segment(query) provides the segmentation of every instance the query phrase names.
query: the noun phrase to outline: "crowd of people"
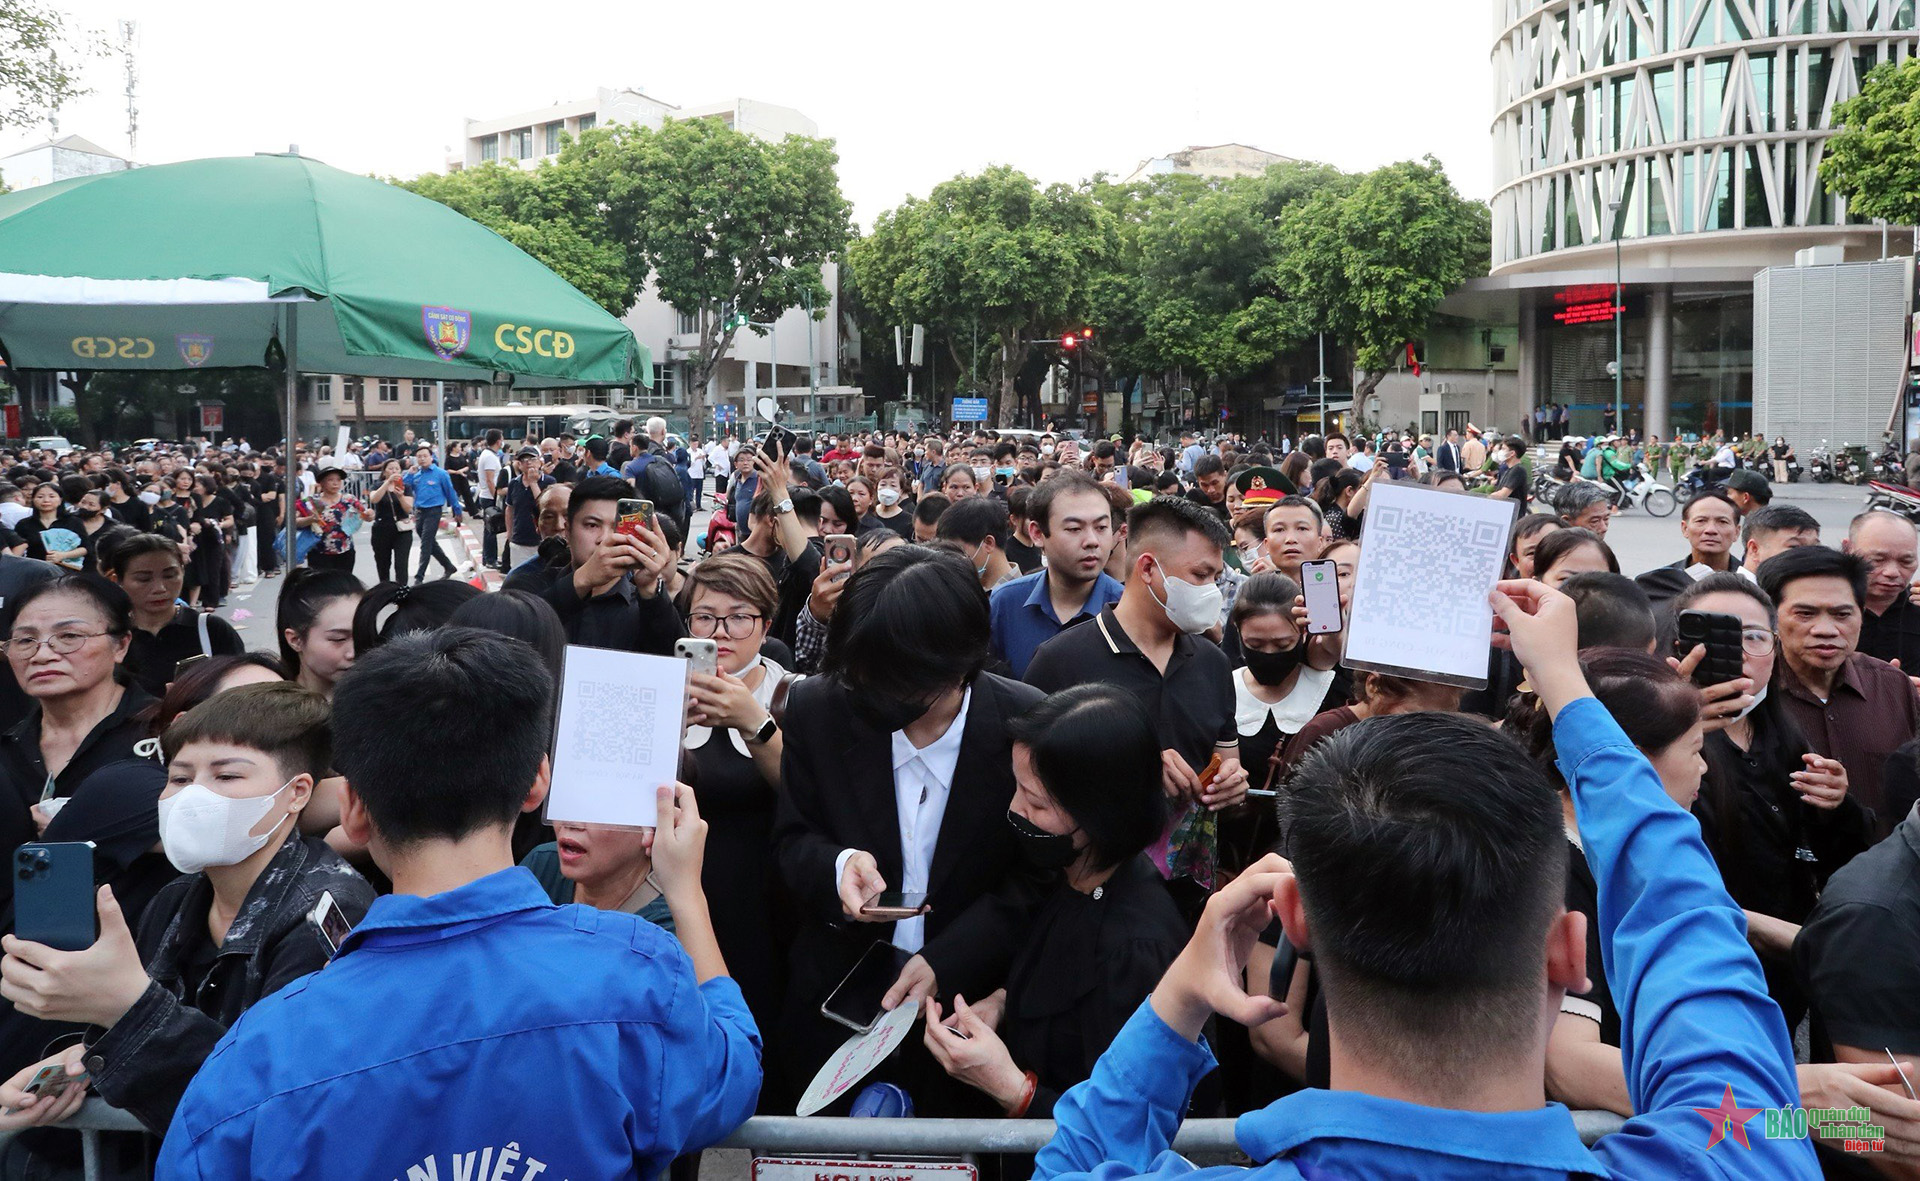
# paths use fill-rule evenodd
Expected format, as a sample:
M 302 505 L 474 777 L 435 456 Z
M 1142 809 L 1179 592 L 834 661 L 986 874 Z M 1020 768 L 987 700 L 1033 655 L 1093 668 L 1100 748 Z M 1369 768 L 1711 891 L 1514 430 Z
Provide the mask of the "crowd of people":
M 917 1115 L 1059 1119 L 1033 1174 L 1177 1172 L 1163 1152 L 1183 1115 L 1242 1115 L 1241 1147 L 1271 1175 L 1850 1175 L 1919 1168 L 1920 937 L 1920 540 L 1904 516 L 1867 512 L 1839 539 L 1765 489 L 1701 492 L 1681 512 L 1673 564 L 1629 576 L 1606 541 L 1613 505 L 1567 486 L 1555 504 L 1535 504 L 1521 436 L 1087 439 L 1056 432 L 676 438 L 659 419 L 590 437 L 349 448 L 0 451 L 0 616 L 10 677 L 0 678 L 0 755 L 10 844 L 92 842 L 98 939 L 63 951 L 14 935 L 13 876 L 0 891 L 1 1176 L 58 1176 L 79 1166 L 66 1119 L 95 1094 L 141 1121 L 114 1166 L 171 1177 L 648 1175 L 676 1169 L 756 1112 L 786 1114 L 852 1029 L 824 1006 L 856 964 L 890 963 L 881 1011 L 918 1002 L 922 1025 L 867 1081 L 899 1087 Z M 1393 481 L 1513 502 L 1515 518 L 1482 690 L 1342 666 L 1344 631 L 1307 632 L 1301 564 L 1330 560 L 1347 617 L 1374 490 Z M 678 782 L 658 785 L 656 828 L 545 822 L 561 661 L 569 644 L 669 657 L 683 638 L 715 641 L 717 670 L 690 675 Z M 1739 1109 L 1857 1110 L 1884 1147 L 1868 1155 L 1745 1129 L 1737 1158 L 1708 1136 L 1724 1088 Z M 1740 675 L 1703 686 L 1675 623 L 1688 610 L 1740 621 Z M 279 576 L 274 651 L 250 651 L 214 610 L 236 584 Z M 435 539 L 470 515 L 505 582 L 491 594 L 470 583 Z M 1584 1148 L 1560 1104 L 1626 1116 L 1627 1130 Z M 377 580 L 355 574 L 360 525 L 370 524 Z M 290 511 L 296 552 L 273 545 Z

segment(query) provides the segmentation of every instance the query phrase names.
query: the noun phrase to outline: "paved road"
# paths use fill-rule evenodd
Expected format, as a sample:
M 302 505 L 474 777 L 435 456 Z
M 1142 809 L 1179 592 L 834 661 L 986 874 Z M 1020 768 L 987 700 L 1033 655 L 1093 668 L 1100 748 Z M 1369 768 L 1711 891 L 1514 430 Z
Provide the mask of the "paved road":
M 1637 509 L 1615 515 L 1606 539 L 1615 552 L 1624 573 L 1637 574 L 1684 557 L 1687 551 L 1679 531 L 1680 514 L 1678 510 L 1666 518 L 1654 518 Z M 1822 524 L 1822 542 L 1837 546 L 1845 535 L 1848 524 L 1865 507 L 1865 488 L 1838 483 L 1823 485 L 1803 482 L 1776 486 L 1774 503 L 1790 503 L 1807 510 Z

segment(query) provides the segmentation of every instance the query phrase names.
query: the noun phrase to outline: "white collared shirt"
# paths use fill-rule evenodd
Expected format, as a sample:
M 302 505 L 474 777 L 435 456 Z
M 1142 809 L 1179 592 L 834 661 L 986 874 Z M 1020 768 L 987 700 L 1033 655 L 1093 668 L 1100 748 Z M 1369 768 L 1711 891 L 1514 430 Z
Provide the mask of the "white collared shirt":
M 889 883 L 889 889 L 907 893 L 928 891 L 931 868 L 960 753 L 971 696 L 971 686 L 966 690 L 954 719 L 946 731 L 925 748 L 916 748 L 902 730 L 890 734 L 897 822 L 902 856 L 901 881 Z M 919 953 L 925 942 L 925 918 L 919 917 L 896 922 L 892 943 L 908 953 Z M 836 857 L 835 885 L 842 881 L 846 864 L 855 850 L 846 848 Z

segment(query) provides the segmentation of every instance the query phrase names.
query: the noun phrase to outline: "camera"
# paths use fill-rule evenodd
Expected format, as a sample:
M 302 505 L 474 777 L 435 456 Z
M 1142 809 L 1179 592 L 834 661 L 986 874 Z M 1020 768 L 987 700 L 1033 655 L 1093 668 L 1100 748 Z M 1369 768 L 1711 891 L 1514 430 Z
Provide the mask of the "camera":
M 20 849 L 16 854 L 16 876 L 21 880 L 33 880 L 46 874 L 50 865 L 51 859 L 49 854 L 44 848 Z

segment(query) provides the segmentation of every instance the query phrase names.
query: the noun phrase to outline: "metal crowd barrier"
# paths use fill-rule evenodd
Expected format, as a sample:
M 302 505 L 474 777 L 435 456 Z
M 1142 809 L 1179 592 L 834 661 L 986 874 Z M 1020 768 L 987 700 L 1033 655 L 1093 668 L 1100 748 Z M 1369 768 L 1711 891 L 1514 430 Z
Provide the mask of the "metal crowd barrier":
M 1053 1136 L 1057 1125 L 1049 1120 L 832 1118 L 760 1116 L 752 1118 L 715 1147 L 747 1150 L 757 1155 L 825 1154 L 848 1157 L 933 1156 L 970 1156 L 993 1153 L 1037 1153 Z M 74 1117 L 59 1126 L 81 1132 L 85 1181 L 98 1181 L 103 1177 L 99 1141 L 102 1132 L 141 1132 L 142 1126 L 133 1116 L 91 1097 Z M 1238 1153 L 1233 1118 L 1185 1120 L 1174 1138 L 1173 1149 L 1185 1155 L 1221 1155 Z M 1625 1120 L 1611 1112 L 1573 1111 L 1576 1129 L 1586 1145 L 1621 1129 Z

